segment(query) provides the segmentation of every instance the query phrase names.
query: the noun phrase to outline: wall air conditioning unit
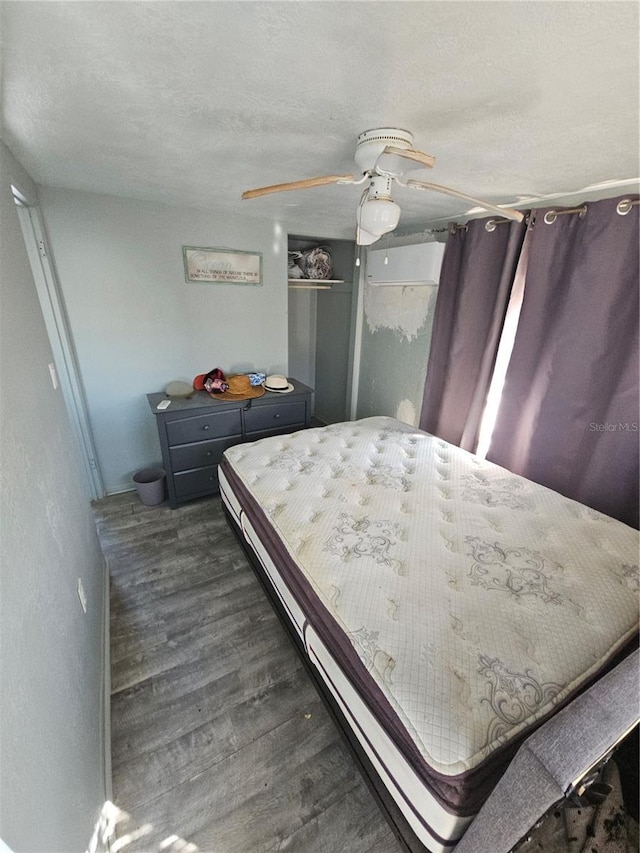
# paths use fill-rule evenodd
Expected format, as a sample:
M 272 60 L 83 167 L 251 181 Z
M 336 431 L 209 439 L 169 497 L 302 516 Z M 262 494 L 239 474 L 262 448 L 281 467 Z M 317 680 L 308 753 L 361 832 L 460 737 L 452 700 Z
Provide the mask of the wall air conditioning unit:
M 445 243 L 430 242 L 383 249 L 383 248 L 367 250 L 366 273 L 366 282 L 373 286 L 433 286 L 438 284 Z

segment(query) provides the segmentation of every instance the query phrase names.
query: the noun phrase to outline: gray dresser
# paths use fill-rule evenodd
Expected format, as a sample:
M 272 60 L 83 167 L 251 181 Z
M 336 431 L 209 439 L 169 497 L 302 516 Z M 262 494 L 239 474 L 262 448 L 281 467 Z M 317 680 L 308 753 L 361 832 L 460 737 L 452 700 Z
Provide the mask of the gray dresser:
M 207 392 L 195 392 L 191 399 L 173 399 L 167 409 L 157 410 L 157 403 L 168 398 L 162 393 L 148 394 L 147 398 L 152 411 L 156 418 L 168 488 L 169 504 L 173 508 L 189 500 L 218 492 L 218 465 L 226 448 L 239 443 L 307 428 L 310 424 L 312 389 L 295 379 L 289 379 L 295 390 L 286 394 L 267 392 L 259 398 L 234 402 L 213 399 Z

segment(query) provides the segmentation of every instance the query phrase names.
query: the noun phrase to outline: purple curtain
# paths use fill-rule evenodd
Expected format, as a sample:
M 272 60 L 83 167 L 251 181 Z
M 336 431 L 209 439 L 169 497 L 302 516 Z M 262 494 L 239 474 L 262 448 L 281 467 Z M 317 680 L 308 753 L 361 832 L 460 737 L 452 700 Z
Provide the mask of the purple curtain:
M 638 319 L 639 315 L 639 206 L 633 206 L 625 216 L 617 213 L 618 198 L 586 204 L 586 215 L 564 214 L 548 225 L 544 219 L 547 209 L 535 211 L 521 315 L 487 459 L 632 525 L 638 527 L 639 433 Z
M 525 223 L 501 222 L 491 231 L 486 230 L 487 219 L 469 221 L 466 227 L 453 230 L 448 239 L 443 259 L 419 428 L 473 452 L 476 448 L 478 433 L 509 297 L 526 228 Z

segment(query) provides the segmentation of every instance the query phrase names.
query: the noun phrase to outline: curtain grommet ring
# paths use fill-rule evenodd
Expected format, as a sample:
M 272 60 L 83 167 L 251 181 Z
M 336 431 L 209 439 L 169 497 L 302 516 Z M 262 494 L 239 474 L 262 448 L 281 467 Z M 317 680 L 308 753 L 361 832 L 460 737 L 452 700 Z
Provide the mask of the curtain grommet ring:
M 544 217 L 544 222 L 549 225 L 554 223 L 558 216 L 567 215 L 578 214 L 579 219 L 583 219 L 588 210 L 588 206 L 586 204 L 579 208 L 555 210 L 548 210 Z
M 617 204 L 616 211 L 618 214 L 623 216 L 628 214 L 632 210 L 633 204 L 631 199 L 623 199 Z
M 487 221 L 485 225 L 485 229 L 487 232 L 491 232 L 495 231 L 497 223 L 494 219 L 491 219 Z

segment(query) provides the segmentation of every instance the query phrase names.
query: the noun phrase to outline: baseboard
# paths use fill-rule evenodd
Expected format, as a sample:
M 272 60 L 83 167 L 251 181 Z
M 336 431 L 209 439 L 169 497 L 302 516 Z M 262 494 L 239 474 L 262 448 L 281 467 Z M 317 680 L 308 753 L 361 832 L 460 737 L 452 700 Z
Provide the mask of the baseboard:
M 112 801 L 113 792 L 111 754 L 111 710 L 110 706 L 111 686 L 110 657 L 110 575 L 107 559 L 104 563 L 104 585 L 102 645 L 102 710 L 101 717 L 104 753 L 104 773 L 105 801 Z
M 103 756 L 104 788 L 104 800 L 85 853 L 109 853 L 116 839 L 115 832 L 116 817 L 119 810 L 112 803 L 113 791 L 111 753 L 111 709 L 110 705 L 111 687 L 110 664 L 110 576 L 108 562 L 104 557 L 103 564 L 103 593 L 101 647 L 101 677 L 100 722 Z
M 103 497 L 109 497 L 130 492 L 135 493 L 136 491 L 135 486 L 123 485 L 104 493 L 106 495 Z

